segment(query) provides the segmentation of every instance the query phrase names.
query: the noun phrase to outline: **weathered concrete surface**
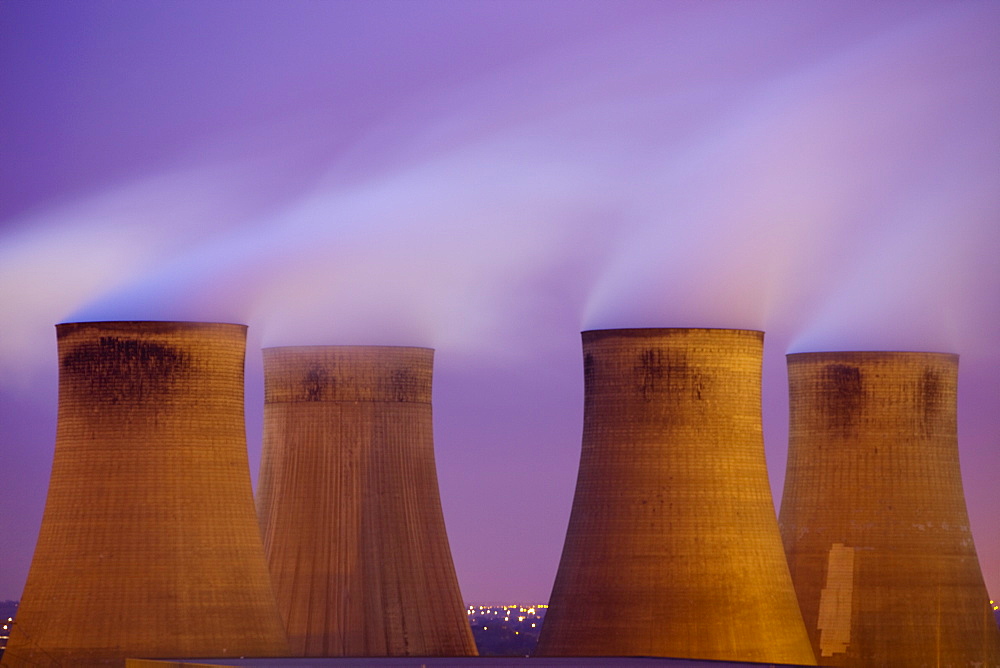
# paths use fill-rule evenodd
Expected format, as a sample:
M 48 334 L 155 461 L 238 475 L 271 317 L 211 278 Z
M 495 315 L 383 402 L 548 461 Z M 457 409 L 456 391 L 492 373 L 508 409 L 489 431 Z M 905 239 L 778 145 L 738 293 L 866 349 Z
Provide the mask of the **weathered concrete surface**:
M 565 545 L 536 654 L 540 656 L 659 656 L 717 660 L 815 664 L 783 555 L 764 458 L 760 394 L 763 332 L 740 330 L 682 329 L 628 329 L 583 332 L 585 403 L 581 464 Z
M 816 352 L 787 356 L 790 399 L 789 452 L 780 520 L 784 543 L 806 626 L 820 664 L 838 666 L 1000 666 L 1000 638 L 983 581 L 968 520 L 959 465 L 956 406 L 958 355 L 914 352 Z
M 269 566 L 292 649 L 296 656 L 425 656 L 474 655 L 476 651 L 454 569 L 440 502 L 433 448 L 431 393 L 433 350 L 422 348 L 376 346 L 272 347 L 264 351 L 265 387 L 263 455 L 258 493 L 258 508 Z
M 122 666 L 128 656 L 280 656 L 288 653 L 269 580 L 253 504 L 246 448 L 243 409 L 244 326 L 212 323 L 106 322 L 57 325 L 59 360 L 59 407 L 54 459 L 45 511 L 25 590 L 3 662 L 3 666 Z

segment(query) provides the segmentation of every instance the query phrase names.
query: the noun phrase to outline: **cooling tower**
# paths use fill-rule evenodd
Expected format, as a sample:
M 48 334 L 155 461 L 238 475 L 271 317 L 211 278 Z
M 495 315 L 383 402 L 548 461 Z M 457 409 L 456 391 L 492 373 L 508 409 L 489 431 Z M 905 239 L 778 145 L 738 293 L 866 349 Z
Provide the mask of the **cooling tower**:
M 760 394 L 763 335 L 762 331 L 695 329 L 625 329 L 583 332 L 585 396 L 582 449 L 577 486 L 562 556 L 536 654 L 549 656 L 636 655 L 815 665 L 783 554 L 764 458 Z
M 273 347 L 264 350 L 265 390 L 263 454 L 258 495 L 258 509 L 268 562 L 293 653 L 298 656 L 475 656 L 476 652 L 453 565 L 440 502 L 434 456 L 431 397 L 433 349 L 378 346 Z
M 274 656 L 288 653 L 268 575 L 253 504 L 244 430 L 243 379 L 245 326 L 228 324 L 157 322 L 90 322 L 58 325 L 59 400 L 54 459 L 41 529 L 8 649 L 3 658 L 3 666 L 123 666 L 125 657 L 148 656 L 194 657 Z
M 804 618 L 817 658 L 823 666 L 1000 666 L 1000 640 L 976 554 L 964 500 L 957 448 L 956 405 L 958 356 L 949 354 L 901 352 L 818 352 L 787 356 L 790 400 L 789 455 L 780 518 L 785 547 Z

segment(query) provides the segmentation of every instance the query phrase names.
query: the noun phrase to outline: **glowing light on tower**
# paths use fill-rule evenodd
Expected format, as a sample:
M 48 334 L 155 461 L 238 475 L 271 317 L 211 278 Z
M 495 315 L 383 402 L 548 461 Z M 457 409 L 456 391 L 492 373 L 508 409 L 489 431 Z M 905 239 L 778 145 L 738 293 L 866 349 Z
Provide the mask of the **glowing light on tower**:
M 541 656 L 632 655 L 806 664 L 815 662 L 796 602 L 777 527 L 764 458 L 760 396 L 763 332 L 742 330 L 680 329 L 626 329 L 583 332 L 585 394 L 583 439 L 578 480 L 564 548 L 537 651 Z

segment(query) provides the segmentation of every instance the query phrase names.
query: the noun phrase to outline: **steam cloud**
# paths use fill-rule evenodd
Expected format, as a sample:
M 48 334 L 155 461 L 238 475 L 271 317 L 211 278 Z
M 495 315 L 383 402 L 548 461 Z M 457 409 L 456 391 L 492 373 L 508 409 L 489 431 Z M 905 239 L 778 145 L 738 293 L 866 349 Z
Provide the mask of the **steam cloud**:
M 325 30 L 364 30 L 384 19 L 390 36 L 407 35 L 406 20 L 436 26 L 454 64 L 428 51 L 414 56 L 427 70 L 421 86 L 407 81 L 405 40 L 366 60 L 367 43 L 325 48 L 336 37 L 276 18 L 279 37 L 302 39 L 304 55 L 269 53 L 291 81 L 267 94 L 294 99 L 267 119 L 217 125 L 186 142 L 174 161 L 138 165 L 131 176 L 60 202 L 41 201 L 6 215 L 0 245 L 0 381 L 9 393 L 26 393 L 53 365 L 51 328 L 54 322 L 92 320 L 201 320 L 247 322 L 254 345 L 376 343 L 434 346 L 445 369 L 514 367 L 522 380 L 554 354 L 574 366 L 579 329 L 634 326 L 707 326 L 763 329 L 789 352 L 823 349 L 923 349 L 961 352 L 964 364 L 998 365 L 1000 217 L 1000 113 L 998 7 L 992 4 L 740 3 L 637 3 L 611 4 L 561 5 L 430 4 L 430 17 L 392 16 L 399 4 L 375 5 L 368 17 L 339 16 L 344 6 L 301 7 L 304 12 L 327 12 Z M 502 27 L 532 47 L 522 54 L 487 25 L 500 14 Z M 355 108 L 327 113 L 337 95 L 356 95 Z M 560 540 L 552 539 L 545 566 L 553 573 Z M 464 20 L 485 44 L 459 39 Z M 567 25 L 545 48 L 541 32 Z M 768 447 L 783 450 L 779 426 Z M 559 466 L 576 466 L 563 446 Z M 365 89 L 399 90 L 385 99 Z M 319 92 L 303 93 L 302 77 Z M 540 27 L 514 27 L 535 18 Z

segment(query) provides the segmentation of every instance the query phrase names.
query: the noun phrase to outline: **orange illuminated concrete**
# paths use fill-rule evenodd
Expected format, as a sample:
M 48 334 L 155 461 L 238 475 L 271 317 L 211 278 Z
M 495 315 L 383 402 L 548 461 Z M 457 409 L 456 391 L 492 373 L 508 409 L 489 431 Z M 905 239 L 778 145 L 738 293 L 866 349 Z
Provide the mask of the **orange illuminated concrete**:
M 244 325 L 155 322 L 101 322 L 57 325 L 59 361 L 59 412 L 53 465 L 42 525 L 8 649 L 3 658 L 3 666 L 123 666 L 126 657 L 279 656 L 288 652 L 265 564 L 250 485 L 243 416 Z
M 293 652 L 297 656 L 469 656 L 477 654 L 454 569 L 441 508 L 434 457 L 431 396 L 433 351 L 425 348 L 374 346 L 273 347 L 264 350 L 265 388 L 263 455 L 258 496 L 258 510 L 271 574 Z
M 764 458 L 760 392 L 763 337 L 762 331 L 695 329 L 626 329 L 583 332 L 585 397 L 582 451 L 577 485 L 564 548 L 536 655 L 545 656 L 652 656 L 815 665 L 783 553 Z
M 790 405 L 789 453 L 780 520 L 785 547 L 807 629 L 820 664 L 835 666 L 1000 666 L 1000 638 L 981 573 L 966 510 L 959 464 L 956 419 L 958 356 L 949 354 L 908 352 L 824 352 L 787 355 Z

